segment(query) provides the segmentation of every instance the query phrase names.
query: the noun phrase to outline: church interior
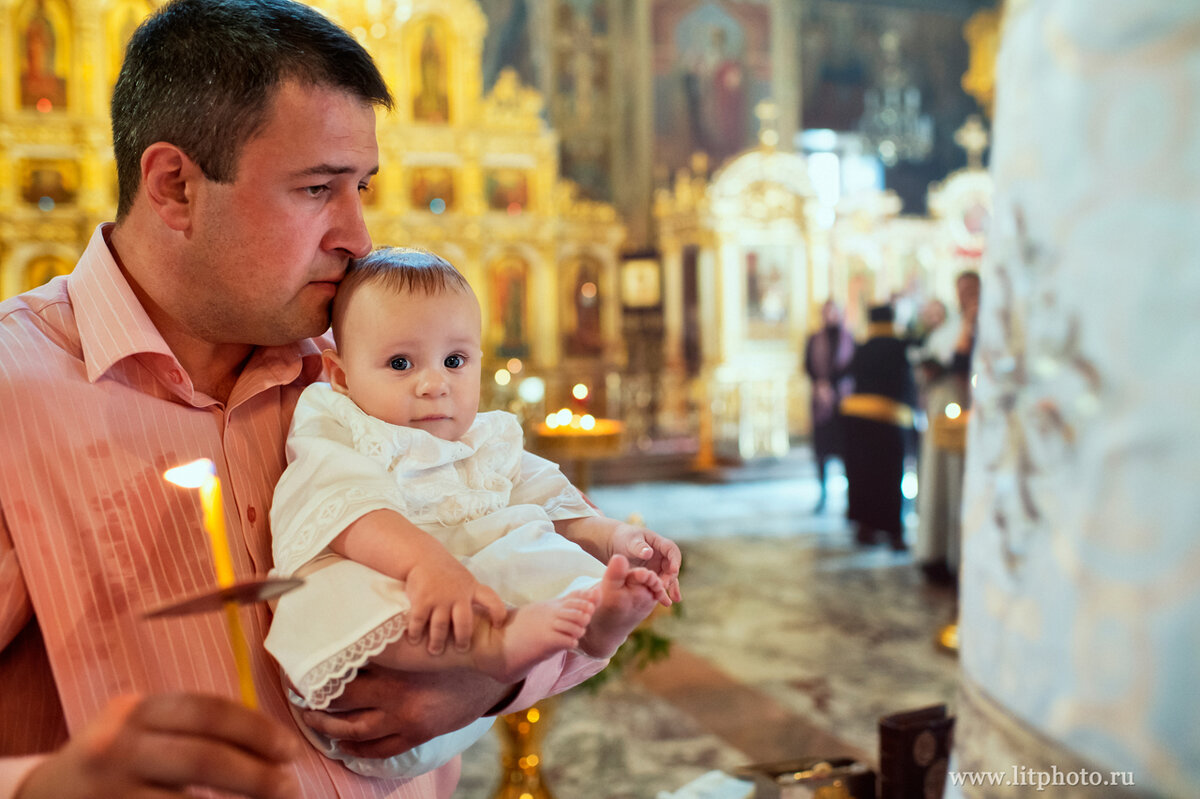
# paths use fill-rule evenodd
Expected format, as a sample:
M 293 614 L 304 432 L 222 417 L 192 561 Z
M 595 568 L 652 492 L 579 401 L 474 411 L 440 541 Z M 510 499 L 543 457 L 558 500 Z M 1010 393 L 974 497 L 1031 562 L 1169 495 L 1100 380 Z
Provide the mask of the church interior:
M 1150 150 L 1176 148 L 1178 171 L 1194 181 L 1163 204 L 1195 201 L 1199 155 L 1183 134 L 1200 104 L 1196 11 L 1163 0 L 1112 7 L 1109 23 L 1082 21 L 1069 2 L 1023 0 L 309 0 L 355 35 L 377 59 L 398 103 L 377 121 L 381 166 L 363 205 L 374 243 L 425 247 L 453 261 L 476 289 L 484 312 L 484 408 L 507 409 L 522 419 L 529 448 L 557 462 L 608 516 L 635 517 L 682 546 L 684 603 L 652 617 L 607 678 L 502 721 L 464 756 L 460 796 L 473 798 L 876 797 L 876 778 L 888 775 L 884 796 L 1024 796 L 1029 782 L 989 790 L 951 785 L 946 773 L 1104 772 L 1104 788 L 1063 783 L 1057 796 L 1200 795 L 1199 697 L 1185 653 L 1200 651 L 1200 557 L 1193 520 L 1139 552 L 1106 538 L 1061 539 L 1076 511 L 1044 473 L 1086 460 L 1089 424 L 1111 384 L 1076 308 L 1038 281 L 1060 261 L 1021 238 L 1053 235 L 1018 213 L 999 176 L 1032 193 L 1028 163 L 1014 153 L 999 171 L 993 139 L 1005 131 L 996 101 L 1001 43 L 1021 33 L 1027 50 L 1044 45 L 1059 82 L 1009 106 L 1013 119 L 1108 74 L 1107 58 L 1145 81 L 1174 74 L 1160 106 L 1107 94 L 1089 107 L 1097 164 L 1135 136 L 1119 121 L 1181 108 L 1147 135 L 1142 158 L 1121 156 L 1125 177 L 1175 168 Z M 107 106 L 126 40 L 157 0 L 0 0 L 0 299 L 69 273 L 97 224 L 114 218 L 117 193 Z M 959 313 L 958 275 L 982 273 L 985 316 L 971 394 L 927 408 L 923 443 L 906 457 L 903 546 L 863 545 L 847 519 L 847 476 L 836 457 L 821 481 L 813 461 L 814 386 L 804 370 L 805 346 L 832 300 L 856 340 L 870 334 L 872 306 L 891 304 L 897 331 L 922 335 L 935 306 L 948 327 Z M 936 514 L 952 539 L 949 579 L 930 579 L 921 540 Z M 1173 237 L 1188 226 L 1185 211 L 1154 228 Z M 1181 449 L 1196 441 L 1194 417 L 1180 418 Z M 1048 159 L 1068 160 L 1051 135 L 1038 140 Z M 1198 478 L 1194 453 L 1172 475 Z M 1194 260 L 1182 287 L 1196 308 Z M 1053 291 L 1089 281 L 1058 274 Z M 1018 323 L 1055 313 L 1062 325 Z M 1092 668 L 1112 648 L 1123 652 L 1109 666 Z M 1187 256 L 1154 250 L 1170 266 Z

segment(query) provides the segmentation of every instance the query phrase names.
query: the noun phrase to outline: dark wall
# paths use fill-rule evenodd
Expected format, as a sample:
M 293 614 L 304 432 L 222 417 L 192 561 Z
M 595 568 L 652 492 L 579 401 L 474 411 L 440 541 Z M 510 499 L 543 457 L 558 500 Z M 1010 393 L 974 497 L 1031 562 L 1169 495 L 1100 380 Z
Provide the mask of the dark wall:
M 954 134 L 970 114 L 982 112 L 976 101 L 961 88 L 961 79 L 968 66 L 969 48 L 963 37 L 963 25 L 975 11 L 995 4 L 973 0 L 806 0 L 802 14 L 800 65 L 804 98 L 800 128 L 829 128 L 841 131 L 854 131 L 863 112 L 863 97 L 868 88 L 881 80 L 885 58 L 880 42 L 884 32 L 891 31 L 899 36 L 901 61 L 911 83 L 921 90 L 922 110 L 931 116 L 934 128 L 933 150 L 927 160 L 920 163 L 901 163 L 886 169 L 886 185 L 902 197 L 905 213 L 924 213 L 928 185 L 966 164 L 966 154 L 954 141 Z

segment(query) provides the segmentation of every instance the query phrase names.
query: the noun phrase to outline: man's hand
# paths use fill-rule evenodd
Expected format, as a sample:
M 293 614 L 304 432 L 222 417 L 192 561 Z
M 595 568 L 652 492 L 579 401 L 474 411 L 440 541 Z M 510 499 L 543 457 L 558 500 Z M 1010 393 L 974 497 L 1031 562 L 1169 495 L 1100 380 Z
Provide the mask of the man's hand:
M 621 554 L 626 556 L 634 567 L 640 566 L 650 569 L 661 579 L 670 601 L 661 603 L 666 606 L 682 600 L 678 577 L 682 558 L 679 547 L 671 540 L 643 527 L 622 522 L 614 527 L 611 537 L 611 555 Z
M 475 623 L 475 609 L 480 607 L 496 627 L 502 626 L 507 619 L 508 609 L 493 589 L 478 582 L 458 560 L 439 547 L 411 568 L 406 581 L 406 593 L 411 603 L 407 632 L 408 640 L 415 644 L 428 634 L 427 651 L 435 655 L 442 653 L 448 638 L 452 637 L 458 649 L 464 651 L 470 647 Z
M 354 757 L 369 758 L 384 758 L 399 754 L 440 735 L 459 729 L 476 720 L 504 698 L 513 686 L 497 682 L 474 671 L 462 670 L 418 673 L 402 672 L 379 667 L 369 666 L 361 670 L 342 695 L 332 702 L 328 711 L 301 711 L 301 720 L 319 734 L 337 741 L 341 750 Z
M 112 700 L 102 713 L 58 751 L 34 769 L 18 791 L 16 799 L 91 799 L 95 797 L 152 798 L 185 797 L 187 786 L 203 786 L 254 799 L 299 799 L 301 789 L 285 764 L 299 754 L 299 741 L 283 727 L 265 716 L 224 698 L 186 694 L 143 697 L 127 696 Z

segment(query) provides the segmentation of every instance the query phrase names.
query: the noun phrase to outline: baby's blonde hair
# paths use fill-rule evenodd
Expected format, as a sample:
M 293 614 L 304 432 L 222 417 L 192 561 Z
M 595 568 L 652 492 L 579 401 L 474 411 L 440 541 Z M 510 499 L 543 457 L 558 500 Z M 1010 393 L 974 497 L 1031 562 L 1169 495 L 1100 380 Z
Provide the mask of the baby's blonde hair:
M 332 326 L 335 342 L 342 348 L 341 335 L 347 308 L 352 295 L 364 285 L 377 285 L 396 293 L 409 292 L 431 296 L 447 291 L 459 291 L 473 296 L 474 293 L 465 277 L 445 259 L 427 250 L 398 247 L 382 247 L 360 259 L 352 260 L 339 286 L 332 308 Z

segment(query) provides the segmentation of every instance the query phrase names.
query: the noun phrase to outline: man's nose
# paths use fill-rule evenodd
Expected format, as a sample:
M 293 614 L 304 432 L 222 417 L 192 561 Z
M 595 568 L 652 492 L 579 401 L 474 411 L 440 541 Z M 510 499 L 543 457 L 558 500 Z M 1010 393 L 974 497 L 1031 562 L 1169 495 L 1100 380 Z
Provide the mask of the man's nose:
M 355 258 L 360 258 L 370 253 L 372 242 L 364 217 L 361 196 L 355 189 L 339 200 L 336 216 L 326 237 L 327 249 L 341 250 Z

